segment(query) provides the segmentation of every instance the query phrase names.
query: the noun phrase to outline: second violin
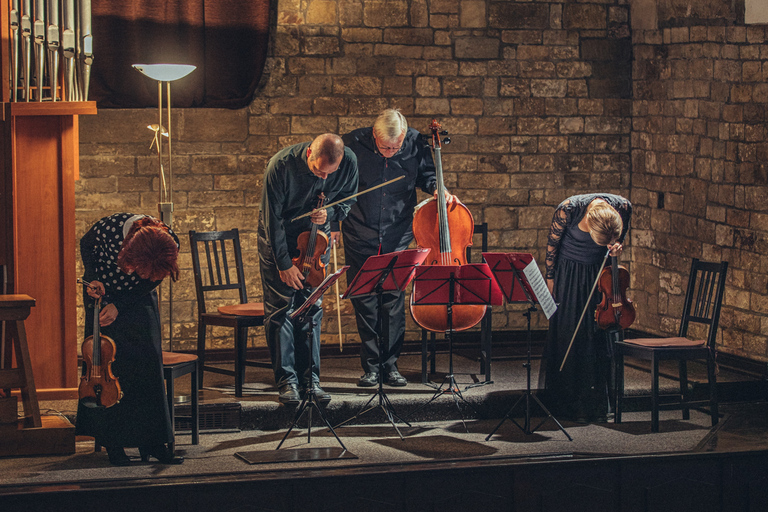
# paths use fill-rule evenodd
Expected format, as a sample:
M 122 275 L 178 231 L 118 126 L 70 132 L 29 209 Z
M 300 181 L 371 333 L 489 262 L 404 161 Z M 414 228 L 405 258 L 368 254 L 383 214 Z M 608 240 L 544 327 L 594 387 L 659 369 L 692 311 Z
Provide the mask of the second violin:
M 626 293 L 630 279 L 628 270 L 624 267 L 618 265 L 616 257 L 611 257 L 611 266 L 603 269 L 598 279 L 597 287 L 603 294 L 602 299 L 595 312 L 595 319 L 599 327 L 605 330 L 618 328 L 626 329 L 633 323 L 636 317 L 636 312 L 632 301 L 626 297 Z
M 303 232 L 298 236 L 297 243 L 300 254 L 292 260 L 293 264 L 301 271 L 305 278 L 304 282 L 305 286 L 316 287 L 322 282 L 325 277 L 325 265 L 321 260 L 328 247 L 329 241 L 326 233 L 318 229 L 318 224 L 312 223 L 310 231 Z M 317 208 L 322 208 L 326 196 L 320 192 L 319 201 Z

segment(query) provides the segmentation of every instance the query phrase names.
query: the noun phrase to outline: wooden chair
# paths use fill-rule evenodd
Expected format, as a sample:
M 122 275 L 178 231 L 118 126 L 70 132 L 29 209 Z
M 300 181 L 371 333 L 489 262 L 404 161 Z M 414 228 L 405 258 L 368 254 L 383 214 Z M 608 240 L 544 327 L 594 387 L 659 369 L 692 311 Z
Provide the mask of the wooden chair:
M 187 374 L 191 375 L 191 432 L 193 445 L 199 444 L 199 389 L 197 385 L 198 375 L 198 356 L 191 354 L 162 351 L 163 375 L 166 385 L 166 395 L 171 424 L 174 434 L 174 441 L 168 444 L 172 454 L 175 450 L 175 419 L 174 396 L 174 383 L 175 379 Z M 94 448 L 95 452 L 101 452 L 101 446 L 97 441 Z
M 235 397 L 242 397 L 242 389 L 245 376 L 245 366 L 272 368 L 271 362 L 246 361 L 247 336 L 249 327 L 263 326 L 264 318 L 263 303 L 248 303 L 243 268 L 242 255 L 238 229 L 227 231 L 205 232 L 197 232 L 193 230 L 189 232 L 197 301 L 198 317 L 198 334 L 197 355 L 199 359 L 199 371 L 198 387 L 203 388 L 203 376 L 205 371 L 235 376 Z M 234 329 L 234 370 L 226 369 L 205 365 L 205 339 L 207 326 L 220 326 Z M 218 312 L 208 312 L 206 305 L 206 296 L 211 292 L 220 292 L 226 290 L 237 290 L 239 297 L 239 303 L 217 308 Z M 204 267 L 201 267 L 200 246 L 204 255 Z
M 163 370 L 166 387 L 167 399 L 171 422 L 175 432 L 174 384 L 175 379 L 184 375 L 190 374 L 191 404 L 191 428 L 192 444 L 195 445 L 199 444 L 199 389 L 197 384 L 198 378 L 198 356 L 191 354 L 162 351 Z M 169 447 L 172 453 L 174 451 L 175 440 Z
M 689 419 L 689 408 L 709 404 L 713 427 L 719 419 L 716 380 L 716 337 L 725 285 L 728 262 L 705 262 L 694 258 L 692 262 L 678 337 L 662 338 L 644 338 L 619 341 L 615 343 L 615 368 L 616 372 L 615 389 L 616 396 L 615 423 L 621 423 L 622 401 L 624 397 L 624 358 L 627 356 L 650 361 L 652 381 L 651 392 L 651 429 L 654 433 L 659 431 L 659 410 L 682 409 L 684 419 Z M 680 386 L 680 394 L 670 395 L 676 399 L 674 403 L 660 403 L 659 386 L 659 361 L 672 360 L 678 361 Z M 710 400 L 691 401 L 688 387 L 687 364 L 689 360 L 706 360 Z M 690 323 L 703 324 L 708 327 L 708 334 L 705 340 L 692 340 L 687 337 Z
M 491 307 L 488 306 L 485 314 L 480 323 L 480 373 L 485 375 L 485 383 L 491 383 L 491 342 L 492 314 Z M 422 329 L 422 383 L 426 385 L 429 381 L 428 375 L 436 373 L 436 333 Z M 488 252 L 488 226 L 486 222 L 474 225 L 474 234 L 481 234 L 481 246 L 482 252 Z M 471 247 L 467 247 L 466 253 L 467 263 L 471 262 Z M 429 373 L 427 366 L 429 362 Z

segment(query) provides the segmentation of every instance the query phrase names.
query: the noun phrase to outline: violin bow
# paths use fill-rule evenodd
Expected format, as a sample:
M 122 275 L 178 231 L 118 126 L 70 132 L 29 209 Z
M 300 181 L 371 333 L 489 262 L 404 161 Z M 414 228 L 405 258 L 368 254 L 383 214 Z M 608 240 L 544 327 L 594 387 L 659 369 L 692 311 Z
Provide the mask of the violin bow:
M 562 372 L 576 336 L 578 332 L 595 290 L 603 269 L 610 255 L 610 250 L 609 248 L 597 273 L 597 276 L 593 285 L 578 323 L 572 337 L 559 369 Z
M 334 202 L 321 207 L 316 208 L 291 220 L 291 222 L 301 219 L 308 216 L 311 216 L 314 212 L 324 210 L 353 198 L 387 185 L 404 178 L 406 176 L 404 175 L 398 177 L 367 189 Z
M 343 338 L 342 333 L 341 314 L 340 310 L 341 304 L 341 296 L 339 292 L 339 288 L 338 279 L 334 283 L 335 287 L 336 300 L 337 318 L 338 324 L 339 344 L 340 352 L 344 351 L 343 350 Z M 337 244 L 334 239 L 332 242 L 333 253 L 334 267 L 334 272 L 338 272 L 337 253 Z

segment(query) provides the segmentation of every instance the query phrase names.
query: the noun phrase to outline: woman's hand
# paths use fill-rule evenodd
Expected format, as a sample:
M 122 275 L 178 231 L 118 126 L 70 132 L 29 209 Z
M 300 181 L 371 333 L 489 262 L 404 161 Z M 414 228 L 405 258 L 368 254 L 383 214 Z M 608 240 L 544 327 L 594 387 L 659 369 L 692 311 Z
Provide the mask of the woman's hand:
M 118 315 L 118 310 L 114 304 L 108 304 L 101 309 L 99 316 L 99 326 L 103 327 L 107 326 L 113 323 L 116 319 Z
M 614 257 L 618 257 L 623 252 L 623 248 L 622 244 L 617 242 L 617 243 L 608 246 L 610 256 Z
M 86 291 L 89 296 L 95 299 L 97 299 L 105 295 L 105 287 L 101 282 L 93 280 L 86 287 Z
M 554 285 L 554 279 L 547 279 L 546 281 L 549 292 L 553 295 Z

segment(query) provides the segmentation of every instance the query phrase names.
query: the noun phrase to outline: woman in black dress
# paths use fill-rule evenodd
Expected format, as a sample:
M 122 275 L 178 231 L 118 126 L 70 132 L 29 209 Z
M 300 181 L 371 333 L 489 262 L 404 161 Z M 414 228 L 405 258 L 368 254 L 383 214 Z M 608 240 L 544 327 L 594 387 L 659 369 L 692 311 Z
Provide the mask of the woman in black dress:
M 147 461 L 151 456 L 166 464 L 177 464 L 183 461 L 169 450 L 167 444 L 174 439 L 167 406 L 163 376 L 159 312 L 155 289 L 165 277 L 178 278 L 178 237 L 160 221 L 149 216 L 120 213 L 99 220 L 80 240 L 85 282 L 91 283 L 85 288 L 84 301 L 86 308 L 85 337 L 92 335 L 94 316 L 93 299 L 102 297 L 102 304 L 99 319 L 101 333 L 113 339 L 117 348 L 112 367 L 124 394 L 120 402 L 110 408 L 93 408 L 82 402 L 78 405 L 76 428 L 77 434 L 95 437 L 96 442 L 107 449 L 110 463 L 124 466 L 131 461 L 125 453 L 124 447 L 138 447 L 142 460 Z
M 549 289 L 559 306 L 550 321 L 540 375 L 540 385 L 544 384 L 547 405 L 556 417 L 583 423 L 605 421 L 610 410 L 609 387 L 612 352 L 606 332 L 597 327 L 594 313 L 601 296 L 597 291 L 593 296 L 562 371 L 560 367 L 607 251 L 613 256 L 621 255 L 622 243 L 629 228 L 633 205 L 621 196 L 604 193 L 573 195 L 561 203 L 555 211 L 548 240 L 546 260 L 546 276 Z

